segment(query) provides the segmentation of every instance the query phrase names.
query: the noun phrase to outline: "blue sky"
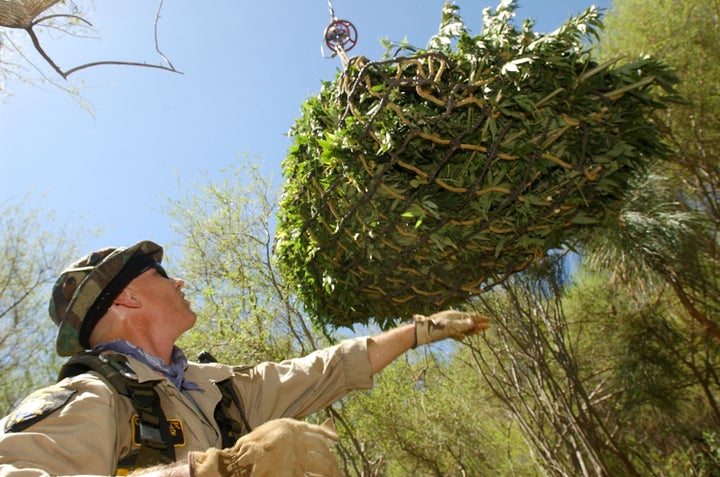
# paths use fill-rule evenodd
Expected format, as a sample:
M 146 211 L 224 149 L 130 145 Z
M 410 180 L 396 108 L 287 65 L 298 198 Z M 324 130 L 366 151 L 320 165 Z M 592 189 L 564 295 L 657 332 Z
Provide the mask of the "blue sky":
M 170 199 L 189 194 L 208 176 L 220 179 L 223 170 L 247 154 L 259 157 L 265 172 L 280 182 L 280 165 L 291 142 L 286 135 L 306 97 L 319 91 L 320 81 L 333 79 L 342 62 L 321 55 L 322 34 L 330 19 L 327 0 L 198 1 L 178 0 L 165 1 L 158 31 L 161 50 L 183 75 L 138 67 L 100 66 L 73 73 L 67 82 L 58 77 L 37 57 L 21 31 L 13 35 L 14 41 L 23 41 L 27 54 L 44 73 L 67 87 L 80 87 L 82 98 L 92 105 L 92 115 L 61 89 L 7 82 L 5 95 L 0 97 L 0 202 L 21 200 L 27 193 L 43 207 L 56 211 L 58 221 L 104 230 L 100 235 L 77 245 L 84 251 L 107 246 L 125 246 L 147 238 L 168 246 L 178 239 L 162 209 Z M 85 16 L 94 25 L 98 38 L 41 37 L 47 53 L 64 69 L 91 61 L 116 60 L 156 63 L 161 61 L 155 51 L 153 26 L 158 3 L 148 0 L 127 0 L 95 3 L 95 9 Z M 358 44 L 348 53 L 379 60 L 383 52 L 379 39 L 404 40 L 421 48 L 438 29 L 443 0 L 333 0 L 335 16 L 352 22 L 358 30 Z M 548 32 L 592 4 L 608 9 L 612 0 L 520 0 L 517 18 L 535 18 L 537 31 Z M 467 27 L 474 33 L 480 33 L 482 8 L 497 6 L 497 1 L 456 0 Z M 6 49 L 0 49 L 0 61 L 8 61 Z

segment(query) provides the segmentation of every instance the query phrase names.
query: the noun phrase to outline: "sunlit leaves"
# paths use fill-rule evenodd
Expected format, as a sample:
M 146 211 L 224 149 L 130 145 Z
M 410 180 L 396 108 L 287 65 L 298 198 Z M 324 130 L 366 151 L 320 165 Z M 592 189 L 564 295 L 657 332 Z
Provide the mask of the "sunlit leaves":
M 618 207 L 629 178 L 667 150 L 649 116 L 664 104 L 657 91 L 670 90 L 675 80 L 664 65 L 650 58 L 598 65 L 592 57 L 589 43 L 601 26 L 599 12 L 593 7 L 570 19 L 557 30 L 545 35 L 534 32 L 531 20 L 514 26 L 515 1 L 502 1 L 496 10 L 485 9 L 482 34 L 473 38 L 465 28 L 456 5 L 445 4 L 439 33 L 431 39 L 428 50 L 407 48 L 377 63 L 361 57 L 352 59 L 332 83 L 326 83 L 320 95 L 307 100 L 291 132 L 294 143 L 284 163 L 285 185 L 280 211 L 278 256 L 286 277 L 297 285 L 301 298 L 319 323 L 336 327 L 374 320 L 383 327 L 411 314 L 457 304 L 516 273 L 549 250 L 575 241 L 588 227 L 598 225 Z

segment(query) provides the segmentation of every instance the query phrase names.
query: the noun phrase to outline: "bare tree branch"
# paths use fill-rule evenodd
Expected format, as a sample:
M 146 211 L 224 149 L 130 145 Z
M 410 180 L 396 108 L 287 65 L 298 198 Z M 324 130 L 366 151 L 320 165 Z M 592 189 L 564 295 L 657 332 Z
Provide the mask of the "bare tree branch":
M 113 61 L 101 61 L 97 62 L 93 62 L 84 64 L 70 69 L 63 73 L 61 73 L 64 78 L 77 71 L 91 67 L 102 65 L 120 65 L 135 66 L 159 69 L 181 74 L 183 73 L 174 69 L 174 68 L 161 65 L 137 62 Z
M 57 73 L 65 79 L 67 79 L 66 74 L 62 70 L 43 49 L 33 29 L 32 25 L 24 29 L 29 35 L 36 50 Z
M 92 26 L 90 22 L 83 18 L 77 15 L 67 14 L 52 14 L 37 18 L 22 27 L 9 27 L 12 28 L 20 28 L 26 31 L 30 37 L 35 49 L 52 68 L 58 74 L 63 78 L 67 80 L 68 76 L 78 71 L 88 68 L 103 65 L 111 65 L 134 66 L 158 69 L 182 74 L 172 64 L 167 57 L 160 49 L 158 35 L 158 27 L 163 5 L 163 0 L 159 0 L 158 7 L 154 23 L 154 32 L 155 50 L 167 65 L 128 61 L 116 61 L 112 60 L 92 62 L 87 63 L 65 70 L 62 69 L 43 48 L 38 37 L 33 28 L 48 20 L 56 18 L 71 18 Z

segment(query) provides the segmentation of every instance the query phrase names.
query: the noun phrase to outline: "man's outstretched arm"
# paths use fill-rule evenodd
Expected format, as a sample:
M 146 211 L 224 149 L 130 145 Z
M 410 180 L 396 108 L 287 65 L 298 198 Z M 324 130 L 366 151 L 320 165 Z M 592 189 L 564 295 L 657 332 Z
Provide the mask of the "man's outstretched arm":
M 475 314 L 453 310 L 447 310 L 428 316 L 414 315 L 414 323 L 401 326 L 380 334 L 371 338 L 368 343 L 368 350 L 372 374 L 377 373 L 406 351 L 419 345 L 427 344 L 449 338 L 460 339 L 468 335 L 479 333 L 487 328 L 489 324 L 489 318 Z

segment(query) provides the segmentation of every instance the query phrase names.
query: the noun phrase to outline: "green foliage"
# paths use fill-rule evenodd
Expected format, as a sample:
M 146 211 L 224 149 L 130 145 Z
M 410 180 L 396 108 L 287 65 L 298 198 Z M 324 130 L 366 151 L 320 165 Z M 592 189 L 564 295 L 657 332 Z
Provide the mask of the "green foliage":
M 711 476 L 713 433 L 720 419 L 713 396 L 718 396 L 718 346 L 698 336 L 682 317 L 682 309 L 663 288 L 638 289 L 611 280 L 611 273 L 583 270 L 569 289 L 563 288 L 564 270 L 542 260 L 481 297 L 476 309 L 492 317 L 492 328 L 482 337 L 467 340 L 462 348 L 447 343 L 410 352 L 377 376 L 374 390 L 349 394 L 331 410 L 342 436 L 337 452 L 348 476 L 579 475 L 583 466 L 611 475 L 687 475 L 686 469 L 701 469 Z M 184 257 L 179 263 L 200 315 L 198 327 L 182 340 L 188 351 L 210 350 L 225 362 L 249 364 L 299 355 L 326 344 L 307 326 L 291 290 L 280 281 L 272 262 L 271 220 L 275 213 L 274 195 L 268 181 L 252 166 L 230 170 L 224 183 L 201 186 L 197 194 L 174 203 L 174 214 L 184 238 Z
M 646 174 L 637 177 L 630 181 L 626 199 L 615 220 L 607 222 L 584 246 L 586 260 L 594 265 L 612 269 L 627 281 L 648 280 L 665 270 L 674 269 L 676 274 L 690 281 L 701 281 L 703 277 L 699 273 L 702 252 L 712 241 L 708 232 L 709 221 L 707 215 L 693 209 L 681 200 L 673 177 L 668 177 L 669 169 L 655 166 Z
M 712 256 L 707 255 L 709 221 L 681 201 L 695 202 L 697 188 L 676 188 L 693 175 L 676 174 L 666 163 L 639 174 L 640 169 L 625 169 L 626 176 L 596 194 L 623 190 L 623 204 L 607 201 L 595 212 L 611 211 L 593 235 L 605 231 L 604 267 L 584 268 L 567 287 L 561 269 L 543 266 L 555 255 L 538 262 L 473 301 L 479 311 L 492 316 L 492 328 L 480 339 L 472 339 L 460 350 L 442 347 L 425 356 L 416 350 L 383 371 L 372 391 L 350 394 L 332 410 L 343 437 L 338 450 L 348 476 L 446 475 L 625 475 L 718 476 L 718 427 L 720 423 L 720 348 L 687 319 L 691 306 L 712 318 L 717 308 Z M 411 259 L 419 248 L 413 238 L 392 232 L 393 217 L 402 217 L 405 228 L 422 237 L 427 225 L 439 225 L 449 209 L 463 212 L 468 200 L 451 195 L 436 179 L 458 188 L 473 174 L 474 163 L 446 160 L 447 169 L 431 180 L 434 156 L 450 151 L 450 146 L 416 137 L 404 143 L 409 127 L 390 105 L 398 106 L 404 117 L 423 132 L 445 127 L 436 137 L 446 138 L 475 124 L 502 147 L 520 147 L 525 136 L 514 137 L 502 128 L 539 120 L 530 102 L 519 116 L 507 103 L 491 128 L 481 109 L 440 106 L 406 88 L 388 86 L 389 73 L 423 72 L 454 53 L 481 47 L 468 37 L 454 7 L 445 9 L 442 32 L 408 65 L 402 57 L 366 64 L 353 72 L 360 83 L 328 83 L 319 97 L 308 100 L 295 130 L 283 205 L 311 208 L 313 224 L 285 214 L 277 238 L 299 246 L 291 251 L 304 261 L 320 260 L 328 251 L 301 235 L 307 231 L 328 237 L 352 251 L 355 238 L 376 257 L 369 271 L 381 277 L 407 264 L 426 274 L 421 262 L 397 263 L 385 243 L 372 241 L 373 236 L 402 245 Z M 206 187 L 197 199 L 180 205 L 191 259 L 182 264 L 201 304 L 200 333 L 186 337 L 193 346 L 222 350 L 227 361 L 253 362 L 298 354 L 321 343 L 305 325 L 294 292 L 311 305 L 300 284 L 290 288 L 273 281 L 269 226 L 253 227 L 252 222 L 275 208 L 255 205 L 257 189 L 237 187 L 248 175 L 242 171 L 221 186 Z M 501 70 L 493 88 L 530 74 L 540 59 L 517 63 L 502 57 L 490 66 Z M 627 85 L 646 74 L 618 61 L 603 65 L 588 81 L 625 71 Z M 454 257 L 457 237 L 441 228 L 424 242 Z M 482 33 L 499 35 L 512 10 L 505 7 L 490 15 Z M 507 206 L 527 209 L 528 221 L 544 206 L 532 202 L 544 195 L 522 192 L 524 200 Z M 497 262 L 515 244 L 499 232 L 489 252 Z M 631 115 L 631 101 L 655 101 L 649 88 L 629 91 L 621 97 Z M 572 106 L 572 94 L 561 90 L 542 104 L 552 108 Z M 324 284 L 345 301 L 341 280 L 352 280 L 349 268 Z M 591 69 L 588 45 L 581 41 L 562 58 L 584 58 Z M 481 267 L 465 255 L 444 264 L 458 274 L 462 265 Z M 448 92 L 441 82 L 419 85 L 437 99 Z M 346 300 L 341 306 L 350 317 L 366 309 Z M 310 202 L 318 190 L 335 193 L 338 199 Z M 371 153 L 365 152 L 365 129 L 383 131 L 371 140 Z M 363 230 L 351 241 L 341 226 L 355 224 Z M 377 307 L 383 304 L 352 288 L 356 299 Z M 570 127 L 551 144 L 551 149 L 579 131 Z M 691 2 L 643 2 L 658 9 Z M 302 275 L 308 284 L 322 283 L 322 273 Z M 574 184 L 584 191 L 597 183 L 585 177 Z M 358 209 L 375 215 L 373 223 L 351 214 Z M 561 177 L 562 165 L 537 162 Z M 667 13 L 642 15 L 662 25 Z M 406 169 L 401 180 L 399 160 L 428 175 Z M 687 292 L 680 300 L 668 277 Z M 505 91 L 497 104 L 522 95 Z M 465 114 L 459 122 L 444 120 L 452 113 Z M 375 172 L 382 169 L 387 175 L 369 175 L 362 160 Z M 709 167 L 696 177 L 715 178 Z M 496 161 L 508 169 L 520 162 Z M 535 76 L 537 85 L 555 77 Z M 672 46 L 680 55 L 682 36 Z M 480 208 L 490 218 L 495 206 Z M 672 104 L 666 113 L 673 113 L 683 105 Z M 410 163 L 404 154 L 419 150 Z M 527 23 L 512 35 L 531 29 Z M 471 144 L 464 135 L 457 144 Z M 513 54 L 512 41 L 503 46 Z M 633 58 L 643 51 L 627 50 Z M 654 113 L 654 124 L 665 117 Z M 376 195 L 365 198 L 373 186 Z
M 685 142 L 715 148 L 720 129 L 720 84 L 711 80 L 720 74 L 720 48 L 716 34 L 720 26 L 719 5 L 717 1 L 687 0 L 680 2 L 668 0 L 649 1 L 645 0 L 614 0 L 613 7 L 608 13 L 605 20 L 607 34 L 603 36 L 599 51 L 609 57 L 619 54 L 635 55 L 639 53 L 650 54 L 661 59 L 675 69 L 681 80 L 678 88 L 686 102 L 671 108 L 672 135 Z M 699 148 L 684 149 L 681 154 L 700 152 Z M 653 19 L 649 22 L 637 22 L 638 17 Z M 695 134 L 688 134 L 695 128 Z
M 619 355 L 617 373 L 625 394 L 623 401 L 629 412 L 649 402 L 654 406 L 668 413 L 677 411 L 677 406 L 681 401 L 683 385 L 683 374 L 680 369 L 683 364 L 677 359 L 678 355 L 677 343 L 681 340 L 666 317 L 647 312 L 631 318 L 631 325 L 627 325 L 627 334 L 623 340 L 626 345 Z
M 488 348 L 473 347 L 472 354 L 478 365 L 477 370 L 499 401 L 504 403 L 538 457 L 538 465 L 550 475 L 578 475 L 584 467 L 596 469 L 599 475 L 686 475 L 687 461 L 698 456 L 697 440 L 703 433 L 712 431 L 720 421 L 715 398 L 719 386 L 717 360 L 720 349 L 712 341 L 700 340 L 681 317 L 682 310 L 662 288 L 640 292 L 612 279 L 610 274 L 581 270 L 570 285 L 562 286 L 555 279 L 562 274 L 544 272 L 542 279 L 517 277 L 482 297 L 480 311 L 492 316 L 493 327 L 486 333 Z
M 61 270 L 77 257 L 74 240 L 89 232 L 80 227 L 73 228 L 73 232 L 68 232 L 69 227 L 58 224 L 53 212 L 44 208 L 28 196 L 22 200 L 0 203 L 0 313 L 0 362 L 4 370 L 3 379 L 0 383 L 0 408 L 7 410 L 18 400 L 35 388 L 55 381 L 60 362 L 55 354 L 55 341 L 57 329 L 47 313 L 51 287 Z
M 699 323 L 720 342 L 719 290 L 717 228 L 720 223 L 720 203 L 717 191 L 720 187 L 720 171 L 718 167 L 720 128 L 720 86 L 716 79 L 720 70 L 720 46 L 717 41 L 719 3 L 715 1 L 688 0 L 683 2 L 634 0 L 618 0 L 606 17 L 607 33 L 600 44 L 600 51 L 607 57 L 623 54 L 651 53 L 673 67 L 681 80 L 678 90 L 686 101 L 670 105 L 665 114 L 657 115 L 655 121 L 664 129 L 675 158 L 671 167 L 657 168 L 651 176 L 633 185 L 631 198 L 619 216 L 619 220 L 600 234 L 588 247 L 592 260 L 603 266 L 617 270 L 634 286 L 652 286 L 652 282 L 662 281 L 670 285 L 685 309 L 689 318 Z M 652 22 L 638 22 L 637 17 L 652 18 Z
M 720 45 L 717 41 L 717 32 L 720 27 L 719 1 L 690 0 L 677 1 L 616 0 L 606 16 L 606 34 L 599 46 L 602 54 L 609 57 L 619 54 L 636 54 L 641 52 L 654 55 L 673 67 L 681 80 L 678 90 L 685 100 L 682 104 L 671 105 L 666 114 L 658 117 L 659 122 L 666 131 L 677 161 L 682 167 L 673 171 L 674 180 L 696 207 L 700 207 L 717 222 L 720 218 L 717 190 L 720 183 L 717 159 L 720 155 L 720 83 L 716 80 L 720 74 Z M 649 18 L 650 22 L 639 22 L 636 18 Z
M 345 399 L 342 406 L 343 423 L 352 423 L 352 437 L 356 447 L 350 446 L 350 431 L 341 427 L 343 437 L 340 455 L 346 470 L 346 475 L 423 476 L 537 475 L 534 461 L 527 451 L 518 428 L 507 419 L 507 413 L 490 400 L 490 394 L 480 381 L 468 373 L 467 355 L 450 348 L 437 348 L 428 354 L 411 353 L 407 359 L 395 362 L 380 374 L 372 391 L 354 394 Z M 358 449 L 362 450 L 367 465 L 363 469 Z
M 511 24 L 516 2 L 502 2 L 495 12 L 485 9 L 482 34 L 470 37 L 454 4 L 444 6 L 442 26 L 427 49 L 375 62 L 354 57 L 333 82 L 325 83 L 319 96 L 307 99 L 291 132 L 294 142 L 284 163 L 285 182 L 278 227 L 278 256 L 285 276 L 293 283 L 316 323 L 335 328 L 375 320 L 382 328 L 414 313 L 459 304 L 522 269 L 549 250 L 577 240 L 588 227 L 599 225 L 617 210 L 629 178 L 666 150 L 650 117 L 668 101 L 656 92 L 671 93 L 675 78 L 664 65 L 650 58 L 594 63 L 587 41 L 597 35 L 601 24 L 598 11 L 592 8 L 569 20 L 552 34 L 537 34 L 528 20 L 518 29 Z
M 688 475 L 700 477 L 715 477 L 720 475 L 720 437 L 717 432 L 706 432 L 692 444 L 688 450 L 673 459 L 675 461 L 679 461 L 683 468 L 688 470 Z

